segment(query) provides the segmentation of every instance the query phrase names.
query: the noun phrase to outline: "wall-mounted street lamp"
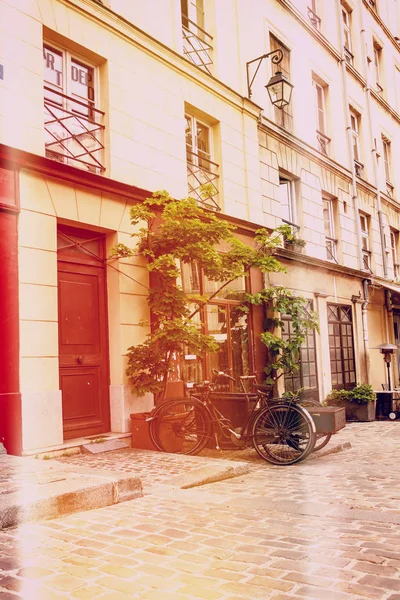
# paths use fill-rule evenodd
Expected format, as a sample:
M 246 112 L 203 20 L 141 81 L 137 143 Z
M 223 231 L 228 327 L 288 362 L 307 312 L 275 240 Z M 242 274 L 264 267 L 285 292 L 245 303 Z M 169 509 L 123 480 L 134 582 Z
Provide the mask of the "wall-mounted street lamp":
M 289 104 L 290 102 L 293 86 L 281 71 L 277 71 L 271 78 L 266 86 L 272 104 L 280 109 Z M 283 58 L 283 53 L 281 49 L 277 49 L 264 55 L 263 55 L 246 63 L 247 84 L 248 90 L 248 98 L 251 99 L 251 88 L 263 60 L 270 57 L 273 64 L 279 64 Z M 257 63 L 256 68 L 250 81 L 250 67 L 253 63 Z

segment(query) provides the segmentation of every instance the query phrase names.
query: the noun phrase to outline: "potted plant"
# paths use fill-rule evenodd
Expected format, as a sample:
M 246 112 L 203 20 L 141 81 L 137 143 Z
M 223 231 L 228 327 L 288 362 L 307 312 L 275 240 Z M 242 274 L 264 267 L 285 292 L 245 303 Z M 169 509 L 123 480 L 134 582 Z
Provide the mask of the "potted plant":
M 292 226 L 288 224 L 285 224 L 280 226 L 276 229 L 282 236 L 285 248 L 293 251 L 301 253 L 303 249 L 306 245 L 306 241 L 296 235 Z
M 340 390 L 332 390 L 327 397 L 325 403 L 326 406 L 343 406 L 346 411 L 346 421 L 371 421 L 375 419 L 376 403 L 376 395 L 371 385 L 367 384 L 357 384 L 353 389 L 349 390 L 342 389 Z

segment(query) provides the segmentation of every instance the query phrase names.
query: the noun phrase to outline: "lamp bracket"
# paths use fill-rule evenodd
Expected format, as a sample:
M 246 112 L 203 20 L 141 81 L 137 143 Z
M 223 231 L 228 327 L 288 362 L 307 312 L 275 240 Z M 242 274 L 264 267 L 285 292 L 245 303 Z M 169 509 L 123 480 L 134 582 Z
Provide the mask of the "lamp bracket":
M 283 57 L 283 52 L 280 48 L 275 50 L 254 59 L 246 63 L 247 84 L 248 92 L 248 98 L 250 99 L 252 94 L 251 89 L 252 85 L 257 74 L 261 64 L 264 59 L 271 57 L 271 62 L 274 64 L 278 64 L 282 61 Z M 250 81 L 250 77 L 249 70 L 249 66 L 254 63 L 258 63 L 257 64 L 255 71 Z

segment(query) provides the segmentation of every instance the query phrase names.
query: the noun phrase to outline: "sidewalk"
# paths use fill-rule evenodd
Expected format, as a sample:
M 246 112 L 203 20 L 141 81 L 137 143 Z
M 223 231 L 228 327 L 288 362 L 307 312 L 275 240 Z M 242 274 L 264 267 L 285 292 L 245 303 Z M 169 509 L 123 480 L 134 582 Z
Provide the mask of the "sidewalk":
M 8 528 L 25 522 L 56 518 L 65 515 L 108 506 L 143 496 L 143 480 L 147 486 L 168 482 L 171 487 L 184 489 L 245 474 L 248 470 L 248 465 L 244 462 L 236 462 L 178 455 L 170 455 L 128 448 L 123 450 L 94 455 L 80 454 L 68 459 L 43 460 L 31 458 L 0 455 L 0 529 Z

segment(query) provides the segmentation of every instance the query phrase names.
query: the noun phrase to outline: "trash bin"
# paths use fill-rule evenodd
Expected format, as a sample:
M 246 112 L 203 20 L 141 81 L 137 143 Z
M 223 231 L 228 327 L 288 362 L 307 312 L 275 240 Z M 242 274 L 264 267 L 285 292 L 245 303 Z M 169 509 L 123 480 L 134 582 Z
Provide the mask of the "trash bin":
M 147 412 L 142 413 L 134 413 L 130 415 L 131 420 L 132 442 L 132 447 L 134 448 L 152 450 L 158 450 L 153 444 L 150 438 L 149 431 L 149 423 L 145 419 L 151 413 Z

